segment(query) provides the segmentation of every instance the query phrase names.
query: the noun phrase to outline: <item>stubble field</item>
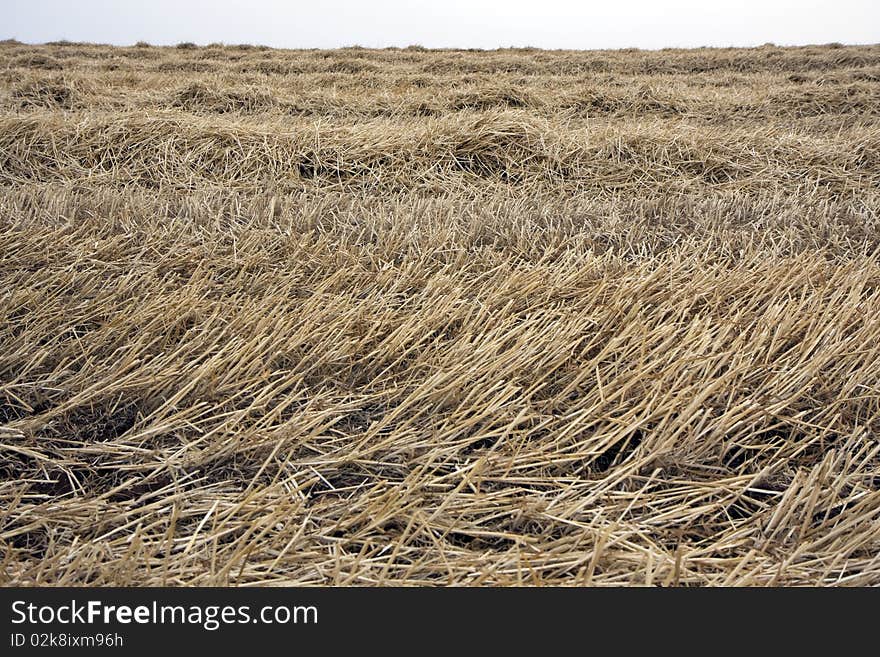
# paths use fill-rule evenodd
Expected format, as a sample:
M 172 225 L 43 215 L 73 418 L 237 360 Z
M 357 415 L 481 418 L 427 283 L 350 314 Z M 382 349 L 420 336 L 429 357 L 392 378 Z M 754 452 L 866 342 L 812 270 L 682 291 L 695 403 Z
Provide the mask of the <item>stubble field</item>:
M 0 573 L 5 584 L 64 585 L 516 585 L 878 585 L 880 573 L 880 46 L 590 52 L 395 50 L 282 51 L 236 46 L 119 48 L 65 43 L 35 47 L 6 41 L 0 47 Z

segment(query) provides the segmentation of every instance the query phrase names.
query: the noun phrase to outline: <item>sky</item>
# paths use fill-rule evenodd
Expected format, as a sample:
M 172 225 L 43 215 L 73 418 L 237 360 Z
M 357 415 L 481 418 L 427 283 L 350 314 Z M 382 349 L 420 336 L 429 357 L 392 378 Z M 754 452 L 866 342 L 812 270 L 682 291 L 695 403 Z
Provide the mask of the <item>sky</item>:
M 123 45 L 144 41 L 160 46 L 187 41 L 203 44 L 214 42 L 258 44 L 285 48 L 338 47 L 354 45 L 369 47 L 403 46 L 495 48 L 513 46 L 584 49 L 637 47 L 644 48 L 716 46 L 798 45 L 838 42 L 849 44 L 880 43 L 880 0 L 727 0 L 719 3 L 708 0 L 443 0 L 405 2 L 401 0 L 249 0 L 0 0 L 0 39 L 13 38 L 30 44 L 62 39 Z

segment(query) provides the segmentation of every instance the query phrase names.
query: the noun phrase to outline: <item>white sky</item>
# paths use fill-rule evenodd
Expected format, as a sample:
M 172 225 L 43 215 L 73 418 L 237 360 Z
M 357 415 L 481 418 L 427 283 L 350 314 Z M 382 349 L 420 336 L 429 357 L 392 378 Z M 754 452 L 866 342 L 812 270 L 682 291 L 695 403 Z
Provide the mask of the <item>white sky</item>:
M 719 3 L 708 0 L 530 0 L 443 0 L 404 2 L 400 0 L 249 0 L 0 0 L 0 38 L 15 38 L 28 44 L 63 39 L 126 45 L 142 40 L 155 44 L 173 44 L 183 41 L 263 44 L 277 47 L 404 46 L 415 43 L 430 47 L 483 47 L 526 46 L 585 49 L 631 47 L 648 48 L 776 44 L 797 45 L 835 41 L 849 44 L 880 43 L 880 0 L 728 0 Z

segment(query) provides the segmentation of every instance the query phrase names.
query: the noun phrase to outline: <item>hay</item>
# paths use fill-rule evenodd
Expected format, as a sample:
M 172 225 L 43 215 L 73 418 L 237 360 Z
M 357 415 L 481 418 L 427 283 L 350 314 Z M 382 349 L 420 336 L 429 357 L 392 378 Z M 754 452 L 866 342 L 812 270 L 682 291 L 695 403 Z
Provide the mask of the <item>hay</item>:
M 329 73 L 338 73 L 354 75 L 363 73 L 374 72 L 379 68 L 373 64 L 354 58 L 346 58 L 333 61 L 326 66 L 325 71 Z
M 455 111 L 466 109 L 477 110 L 486 110 L 496 108 L 523 108 L 538 105 L 540 101 L 530 94 L 514 87 L 494 87 L 490 86 L 456 94 L 449 104 L 449 108 Z
M 269 180 L 279 187 L 298 188 L 302 177 L 359 188 L 391 190 L 425 188 L 475 177 L 524 185 L 552 185 L 603 192 L 638 187 L 655 195 L 672 188 L 693 193 L 712 188 L 741 188 L 798 189 L 807 179 L 817 195 L 864 193 L 880 184 L 880 171 L 869 153 L 875 152 L 880 136 L 876 130 L 862 134 L 857 145 L 846 135 L 802 136 L 760 128 L 736 128 L 719 135 L 713 127 L 684 127 L 653 123 L 586 130 L 564 122 L 544 119 L 521 110 L 498 110 L 479 113 L 452 113 L 436 119 L 403 122 L 378 119 L 353 126 L 320 118 L 266 122 L 257 127 L 232 119 L 136 114 L 86 118 L 76 122 L 50 114 L 0 117 L 0 182 L 58 182 L 85 175 L 156 188 L 193 189 L 202 184 L 258 191 Z M 173 102 L 188 109 L 212 113 L 270 104 L 271 100 L 231 92 L 220 94 L 198 84 L 175 94 Z
M 271 95 L 255 89 L 229 90 L 220 90 L 198 82 L 194 82 L 174 93 L 170 99 L 169 106 L 197 113 L 203 112 L 220 114 L 238 112 L 247 114 L 268 111 L 278 103 Z
M 73 84 L 60 75 L 50 77 L 41 77 L 20 82 L 12 88 L 11 95 L 14 104 L 23 109 L 31 108 L 66 109 L 72 109 L 77 103 L 79 95 Z
M 9 63 L 10 67 L 26 68 L 48 70 L 60 70 L 64 68 L 61 63 L 57 58 L 50 56 L 37 53 L 32 53 L 18 56 L 12 59 Z
M 206 49 L 31 46 L 11 43 L 0 48 L 0 489 L 0 557 L 4 584 L 45 585 L 875 585 L 880 584 L 880 376 L 880 128 L 875 110 L 880 49 L 871 46 L 602 52 L 397 50 L 279 51 L 215 44 Z M 24 70 L 64 57 L 64 76 Z
M 283 62 L 263 59 L 258 59 L 241 65 L 238 70 L 242 73 L 248 73 L 255 72 L 267 75 L 285 75 L 299 73 L 301 69 Z
M 775 92 L 768 97 L 767 104 L 774 114 L 779 113 L 780 108 L 792 115 L 799 117 L 817 116 L 827 114 L 875 115 L 880 114 L 880 84 L 849 84 L 847 85 L 837 85 L 832 89 L 819 87 Z

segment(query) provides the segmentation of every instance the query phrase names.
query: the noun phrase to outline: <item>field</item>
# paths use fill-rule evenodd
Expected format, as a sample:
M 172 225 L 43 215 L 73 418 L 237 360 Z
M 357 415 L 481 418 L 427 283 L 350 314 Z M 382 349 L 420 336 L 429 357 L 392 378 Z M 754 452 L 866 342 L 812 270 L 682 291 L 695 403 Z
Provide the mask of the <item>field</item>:
M 281 51 L 251 46 L 115 47 L 68 43 L 35 46 L 0 43 L 0 583 L 26 585 L 879 585 L 880 569 L 880 46 L 623 51 L 363 49 Z

